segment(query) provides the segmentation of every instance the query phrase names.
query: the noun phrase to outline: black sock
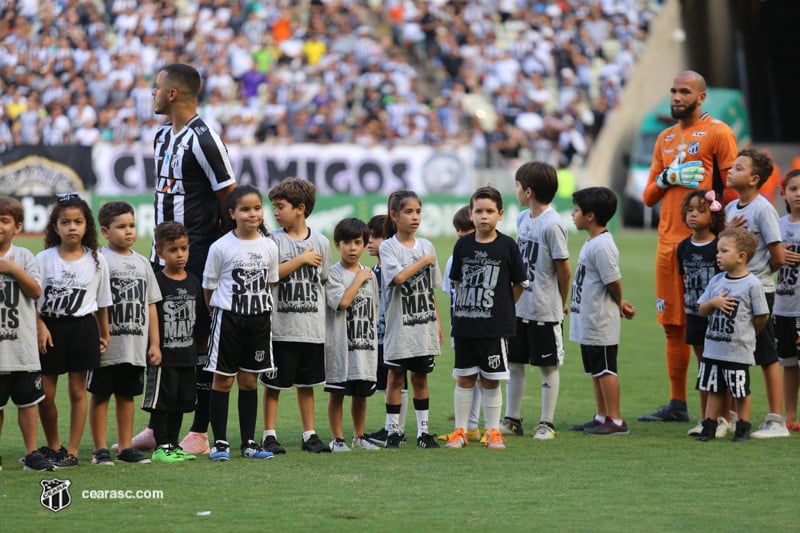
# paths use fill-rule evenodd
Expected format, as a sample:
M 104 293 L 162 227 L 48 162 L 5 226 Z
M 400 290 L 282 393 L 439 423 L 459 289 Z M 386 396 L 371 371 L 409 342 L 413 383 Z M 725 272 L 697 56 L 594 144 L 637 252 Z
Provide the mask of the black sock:
M 240 435 L 242 440 L 242 444 L 254 439 L 255 428 L 257 412 L 258 396 L 257 389 L 249 390 L 240 390 L 238 396 L 238 404 L 240 431 Z
M 173 412 L 167 414 L 167 437 L 171 445 L 178 446 L 180 430 L 182 424 L 183 414 L 182 412 Z
M 229 401 L 230 392 L 226 392 L 211 390 L 209 400 L 209 416 L 215 442 L 216 441 L 227 441 L 227 425 Z
M 168 414 L 163 411 L 152 411 L 150 418 L 150 426 L 153 430 L 154 438 L 157 446 L 160 446 L 171 443 L 168 432 Z
M 196 396 L 197 400 L 194 413 L 194 417 L 190 431 L 201 433 L 207 433 L 210 419 L 209 410 L 209 393 L 211 389 L 211 384 L 213 380 L 213 373 L 203 370 L 204 366 L 196 366 Z

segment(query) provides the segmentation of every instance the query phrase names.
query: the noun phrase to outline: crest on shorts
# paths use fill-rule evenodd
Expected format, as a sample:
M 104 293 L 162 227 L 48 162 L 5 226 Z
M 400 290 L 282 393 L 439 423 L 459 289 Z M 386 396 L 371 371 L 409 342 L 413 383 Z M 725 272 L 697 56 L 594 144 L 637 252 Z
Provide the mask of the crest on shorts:
M 498 353 L 494 355 L 490 355 L 488 358 L 488 365 L 491 369 L 495 370 L 499 368 L 501 361 L 501 357 Z
M 691 141 L 688 146 L 688 150 L 687 150 L 689 154 L 697 154 L 699 151 L 700 146 L 700 142 L 698 141 Z
M 255 356 L 254 357 L 256 362 L 264 362 L 265 352 L 264 350 L 259 350 L 255 352 Z
M 42 492 L 40 499 L 42 506 L 54 512 L 57 512 L 67 507 L 71 504 L 71 497 L 68 489 L 72 482 L 68 480 L 50 479 L 52 480 L 41 480 Z

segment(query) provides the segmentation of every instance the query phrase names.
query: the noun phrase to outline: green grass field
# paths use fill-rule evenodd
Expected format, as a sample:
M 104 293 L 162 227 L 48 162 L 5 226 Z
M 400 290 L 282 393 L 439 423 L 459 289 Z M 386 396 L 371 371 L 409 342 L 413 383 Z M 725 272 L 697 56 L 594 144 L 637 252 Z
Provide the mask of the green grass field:
M 505 452 L 494 453 L 474 444 L 463 450 L 422 450 L 410 445 L 397 450 L 314 456 L 300 452 L 301 431 L 294 392 L 282 395 L 277 435 L 289 452 L 272 460 L 259 462 L 233 457 L 230 463 L 216 464 L 204 457 L 191 463 L 93 467 L 89 462 L 92 441 L 87 427 L 80 452 L 81 466 L 52 473 L 25 472 L 16 462 L 23 450 L 14 405 L 8 404 L 0 447 L 5 462 L 0 477 L 0 529 L 7 531 L 71 530 L 185 530 L 189 528 L 342 531 L 461 531 L 465 530 L 664 531 L 797 530 L 794 518 L 798 476 L 794 456 L 798 437 L 734 443 L 728 439 L 700 444 L 685 435 L 698 417 L 697 393 L 690 392 L 691 423 L 639 423 L 636 418 L 665 402 L 668 395 L 662 330 L 655 320 L 653 277 L 655 233 L 625 231 L 615 235 L 621 252 L 624 295 L 637 306 L 637 318 L 623 323 L 619 362 L 623 414 L 631 429 L 630 437 L 590 437 L 569 431 L 570 424 L 582 423 L 594 412 L 590 378 L 584 375 L 577 346 L 567 341 L 556 420 L 557 439 L 541 442 L 529 438 L 538 420 L 540 401 L 538 370 L 530 368 L 523 408 L 526 436 L 509 438 Z M 442 434 L 452 429 L 452 350 L 446 342 L 436 370 L 430 377 L 431 430 Z M 70 479 L 72 505 L 56 514 L 40 506 L 41 479 Z M 85 499 L 90 490 L 163 490 L 163 499 Z M 753 369 L 753 425 L 758 426 L 767 410 L 760 370 Z M 378 394 L 369 401 L 367 427 L 372 432 L 384 423 L 383 396 Z M 324 441 L 329 438 L 326 394 L 317 389 L 317 429 Z M 59 391 L 61 433 L 66 436 L 68 420 L 66 389 L 62 382 Z M 235 449 L 238 443 L 238 420 L 233 406 L 228 428 Z M 452 240 L 435 241 L 442 265 L 451 251 Z M 573 267 L 585 235 L 571 235 Z M 138 411 L 135 432 L 146 426 L 146 413 Z M 413 410 L 408 416 L 407 433 L 415 434 Z M 38 250 L 41 238 L 19 241 Z M 109 424 L 111 442 L 115 441 L 114 419 Z M 440 308 L 447 309 L 444 293 L 440 293 Z M 345 436 L 350 436 L 346 405 Z M 261 406 L 256 435 L 261 433 Z

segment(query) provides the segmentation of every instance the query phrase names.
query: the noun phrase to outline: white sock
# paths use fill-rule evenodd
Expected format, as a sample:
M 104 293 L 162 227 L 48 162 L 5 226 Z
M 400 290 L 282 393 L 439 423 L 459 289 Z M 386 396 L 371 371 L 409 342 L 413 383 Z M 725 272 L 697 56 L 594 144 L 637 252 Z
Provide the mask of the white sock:
M 386 429 L 388 434 L 399 433 L 401 432 L 401 428 L 399 424 L 399 414 L 395 413 L 386 413 Z
M 502 405 L 502 393 L 500 387 L 497 387 L 493 389 L 484 389 L 483 394 L 483 405 L 485 422 L 489 430 L 495 429 L 499 429 L 500 416 Z
M 520 420 L 521 405 L 525 387 L 525 365 L 517 363 L 509 363 L 510 378 L 506 384 L 506 403 L 505 416 L 514 419 Z M 487 415 L 484 410 L 484 417 L 486 422 Z
M 455 427 L 458 428 L 466 429 L 466 425 L 470 416 L 470 409 L 473 403 L 473 395 L 476 388 L 463 388 L 457 385 L 456 386 L 454 392 L 454 401 Z
M 545 366 L 541 367 L 542 392 L 541 421 L 552 423 L 554 422 L 554 414 L 559 393 L 560 383 L 560 376 L 558 366 Z
M 408 408 L 408 391 L 404 389 L 400 391 L 401 393 L 400 411 L 398 421 L 399 432 L 403 434 L 405 430 Z
M 482 398 L 482 393 L 483 389 L 479 378 L 473 388 L 473 397 L 466 429 L 473 430 L 477 430 L 479 426 L 479 421 Z
M 419 437 L 424 433 L 429 433 L 428 426 L 429 409 L 423 410 L 415 410 L 418 428 L 417 438 Z
M 604 423 L 606 418 L 606 416 L 599 414 L 595 414 L 595 415 L 594 419 L 599 422 Z
M 313 429 L 311 430 L 305 431 L 304 430 L 302 435 L 303 441 L 303 442 L 307 442 L 310 437 L 315 434 L 315 430 Z
M 262 442 L 268 436 L 270 436 L 277 437 L 275 429 L 265 429 L 262 434 Z

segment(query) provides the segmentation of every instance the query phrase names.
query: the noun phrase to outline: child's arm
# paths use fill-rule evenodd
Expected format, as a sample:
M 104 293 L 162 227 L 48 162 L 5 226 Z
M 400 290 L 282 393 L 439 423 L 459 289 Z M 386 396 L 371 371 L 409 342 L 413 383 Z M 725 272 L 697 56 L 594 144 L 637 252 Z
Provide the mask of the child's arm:
M 753 316 L 753 323 L 756 335 L 758 335 L 761 331 L 766 325 L 769 318 L 768 314 Z
M 729 314 L 736 308 L 737 302 L 736 298 L 731 297 L 727 297 L 729 291 L 725 290 L 717 296 L 709 299 L 699 304 L 699 312 L 702 316 L 706 316 L 714 309 L 718 309 L 722 311 L 726 314 Z
M 356 275 L 354 280 L 348 288 L 344 292 L 339 302 L 338 309 L 343 310 L 349 308 L 358 293 L 359 290 L 364 283 L 373 277 L 372 269 L 362 267 Z
M 38 282 L 28 275 L 22 267 L 14 262 L 14 257 L 9 255 L 8 259 L 0 260 L 0 273 L 5 273 L 10 275 L 15 278 L 20 288 L 25 295 L 31 299 L 36 300 L 41 296 L 42 290 Z
M 418 261 L 400 271 L 392 280 L 392 284 L 397 286 L 402 284 L 421 270 L 427 266 L 435 266 L 436 262 L 436 258 L 435 254 L 431 253 L 425 255 Z
M 148 330 L 149 346 L 147 352 L 147 354 L 150 365 L 155 366 L 159 366 L 161 362 L 162 356 L 160 349 L 159 317 L 158 315 L 157 306 L 155 303 L 151 303 L 148 310 L 149 314 L 149 326 Z
M 554 262 L 556 269 L 556 274 L 559 292 L 561 297 L 563 311 L 565 315 L 568 313 L 569 307 L 569 294 L 571 274 L 570 264 L 568 259 L 564 259 L 562 260 L 555 260 Z
M 436 315 L 438 340 L 441 345 L 444 341 L 444 338 L 442 325 L 439 311 L 438 307 L 438 303 L 436 298 L 434 298 L 434 303 Z
M 622 299 L 622 287 L 621 280 L 619 279 L 606 285 L 606 287 L 614 300 L 620 308 L 620 316 L 631 320 L 634 316 L 636 311 L 634 306 L 629 302 Z
M 47 354 L 47 348 L 54 346 L 52 336 L 46 325 L 37 311 L 37 335 L 39 352 L 43 354 Z
M 322 264 L 323 258 L 322 254 L 315 251 L 313 246 L 309 246 L 300 254 L 284 262 L 279 264 L 278 269 L 279 278 L 282 279 L 301 267 L 307 264 L 319 268 Z
M 211 307 L 210 302 L 212 298 L 214 291 L 213 289 L 205 289 L 204 287 L 203 292 L 206 307 L 209 313 L 211 312 Z
M 770 256 L 769 263 L 771 272 L 775 272 L 784 264 L 786 260 L 785 255 L 785 249 L 780 241 L 779 241 L 768 244 L 768 249 Z
M 514 302 L 516 303 L 524 292 L 525 288 L 525 286 L 521 283 L 516 283 L 512 285 L 512 294 Z
M 108 314 L 108 307 L 103 307 L 98 309 L 95 315 L 100 335 L 100 351 L 101 355 L 104 354 L 110 339 L 110 330 Z

